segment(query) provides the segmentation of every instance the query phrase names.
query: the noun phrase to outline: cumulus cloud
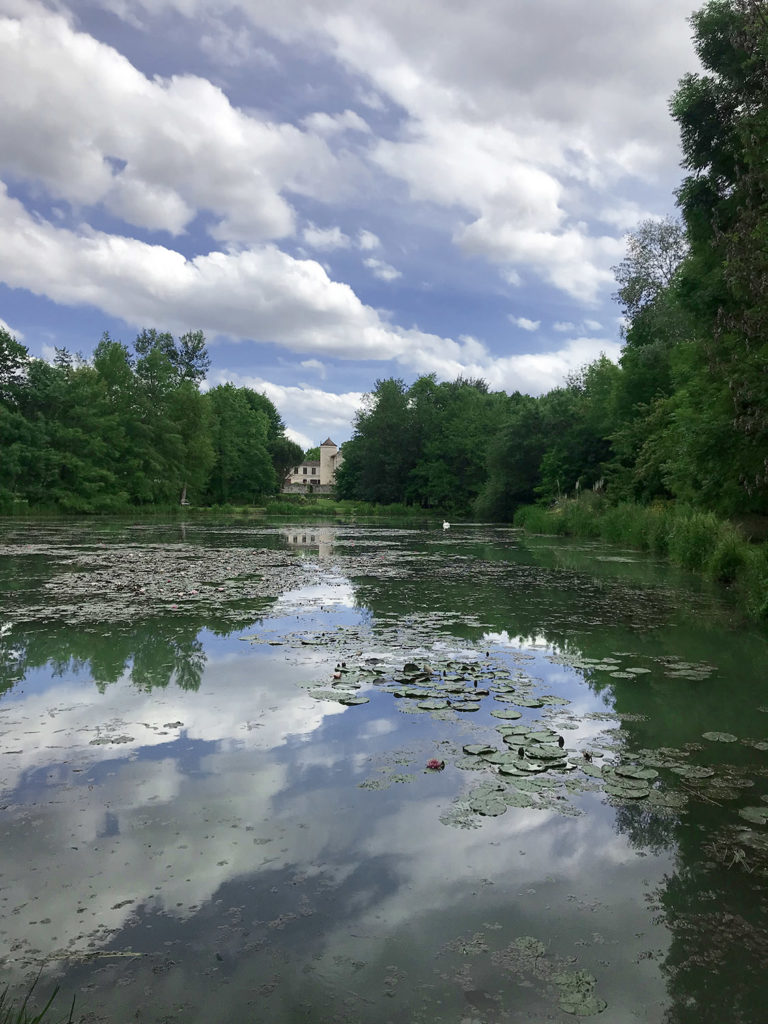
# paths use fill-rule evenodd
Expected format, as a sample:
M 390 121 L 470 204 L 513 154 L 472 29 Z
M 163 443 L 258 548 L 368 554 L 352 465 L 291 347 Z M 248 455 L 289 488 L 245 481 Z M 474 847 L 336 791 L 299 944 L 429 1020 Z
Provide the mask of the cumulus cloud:
M 348 247 L 351 243 L 350 238 L 337 226 L 330 228 L 318 228 L 313 224 L 311 224 L 302 231 L 303 241 L 312 248 L 329 251 L 335 249 Z
M 316 359 L 308 359 L 300 362 L 300 366 L 305 369 L 307 369 L 317 373 L 321 379 L 325 379 L 326 375 L 326 369 L 324 364 L 320 361 Z
M 171 249 L 97 231 L 73 232 L 32 216 L 2 188 L 0 192 L 0 225 L 6 242 L 0 251 L 0 277 L 12 287 L 22 287 L 66 305 L 91 304 L 130 323 L 161 325 L 183 331 L 193 324 L 208 333 L 275 342 L 297 352 L 318 352 L 350 358 L 387 358 L 404 350 L 406 341 L 382 322 L 376 312 L 362 303 L 348 285 L 333 281 L 316 261 L 295 259 L 271 245 L 229 253 L 213 252 L 190 259 Z
M 0 108 L 0 129 L 4 142 L 0 155 L 0 166 L 13 176 L 42 183 L 52 196 L 85 206 L 100 204 L 134 226 L 180 234 L 199 210 L 214 214 L 213 237 L 242 242 L 283 237 L 294 231 L 294 211 L 281 191 L 331 198 L 345 174 L 321 133 L 247 114 L 233 106 L 220 88 L 194 74 L 148 79 L 116 50 L 73 28 L 65 17 L 30 6 L 24 18 L 0 17 L 0 89 L 5 99 Z
M 534 321 L 525 317 L 519 317 L 510 314 L 508 318 L 514 325 L 528 332 L 534 332 L 538 330 L 541 325 L 541 321 L 539 320 Z
M 365 266 L 370 269 L 373 275 L 377 278 L 384 281 L 392 281 L 402 276 L 401 272 L 389 264 L 376 258 L 370 257 L 363 261 Z
M 224 369 L 209 374 L 208 381 L 211 385 L 230 382 L 239 387 L 246 387 L 265 394 L 281 411 L 290 427 L 289 436 L 296 435 L 296 423 L 301 425 L 300 435 L 303 439 L 302 445 L 305 449 L 318 442 L 308 439 L 322 432 L 334 431 L 347 438 L 351 433 L 352 420 L 363 399 L 363 392 L 334 393 L 316 388 L 275 384 L 258 376 L 235 372 Z
M 24 338 L 23 333 L 11 327 L 4 319 L 0 318 L 0 329 L 6 331 L 18 341 L 22 342 Z
M 359 249 L 363 251 L 372 251 L 381 246 L 380 240 L 376 234 L 366 229 L 362 229 L 358 234 L 357 243 Z
M 324 112 L 316 112 L 303 119 L 303 125 L 311 131 L 319 135 L 328 136 L 350 131 L 370 133 L 370 127 L 362 117 L 354 111 L 347 109 L 342 114 L 331 115 Z
M 482 0 L 466 9 L 429 0 L 421 5 L 379 4 L 372 0 L 341 0 L 330 9 L 320 0 L 286 0 L 277 12 L 243 0 L 223 0 L 219 7 L 237 12 L 283 41 L 309 40 L 371 83 L 376 93 L 406 113 L 401 131 L 379 141 L 370 155 L 382 171 L 406 183 L 413 199 L 440 204 L 457 212 L 456 243 L 468 253 L 499 263 L 506 278 L 525 266 L 554 286 L 588 302 L 610 283 L 609 268 L 616 255 L 615 247 L 581 221 L 581 186 L 610 194 L 631 177 L 647 183 L 677 172 L 676 132 L 667 113 L 667 100 L 681 73 L 694 62 L 689 39 L 689 0 L 634 0 L 620 5 L 604 0 L 585 5 L 563 5 L 562 0 L 544 0 L 534 7 L 522 0 Z M 145 10 L 179 9 L 177 0 L 142 0 Z M 186 0 L 183 9 L 189 16 L 204 17 L 204 0 Z
M 575 329 L 575 324 L 571 322 L 567 321 L 560 321 L 553 324 L 553 329 L 558 332 L 566 332 L 571 331 Z

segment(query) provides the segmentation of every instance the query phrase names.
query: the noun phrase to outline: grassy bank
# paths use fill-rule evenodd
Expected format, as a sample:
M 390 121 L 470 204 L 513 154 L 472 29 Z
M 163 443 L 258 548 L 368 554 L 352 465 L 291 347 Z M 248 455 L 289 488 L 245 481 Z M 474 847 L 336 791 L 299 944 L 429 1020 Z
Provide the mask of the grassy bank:
M 742 529 L 710 513 L 675 503 L 658 503 L 648 506 L 626 503 L 612 505 L 601 495 L 589 492 L 576 499 L 563 499 L 551 507 L 525 506 L 516 511 L 514 522 L 528 532 L 535 533 L 597 538 L 626 545 L 664 557 L 677 566 L 700 573 L 713 580 L 732 588 L 746 612 L 752 619 L 768 619 L 768 544 L 752 542 Z
M 191 504 L 184 506 L 178 504 L 129 506 L 109 511 L 85 512 L 53 506 L 30 506 L 25 502 L 0 508 L 0 518 L 27 518 L 68 519 L 86 515 L 96 517 L 110 516 L 139 518 L 197 516 L 261 515 L 280 516 L 289 519 L 309 518 L 354 519 L 380 518 L 441 519 L 445 516 L 442 511 L 397 503 L 381 504 L 308 495 L 278 495 L 262 499 L 260 505 L 201 505 Z
M 269 516 L 284 516 L 290 518 L 398 518 L 429 519 L 442 518 L 442 513 L 435 510 L 426 510 L 416 506 L 408 506 L 400 503 L 383 504 L 300 495 L 281 495 L 266 503 L 265 510 Z

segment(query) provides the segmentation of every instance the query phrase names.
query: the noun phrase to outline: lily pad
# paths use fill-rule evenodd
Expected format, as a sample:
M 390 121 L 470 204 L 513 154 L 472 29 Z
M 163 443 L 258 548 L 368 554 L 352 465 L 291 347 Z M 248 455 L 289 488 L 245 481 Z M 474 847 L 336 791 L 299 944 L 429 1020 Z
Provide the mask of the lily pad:
M 620 799 L 641 799 L 647 797 L 651 792 L 650 787 L 640 788 L 642 787 L 632 787 L 620 785 L 613 783 L 606 783 L 605 787 L 605 792 L 610 795 Z
M 576 1016 L 591 1016 L 603 1012 L 608 1004 L 602 999 L 595 995 L 596 979 L 583 970 L 574 972 L 562 972 L 554 975 L 552 981 L 560 991 L 560 1007 L 566 1012 Z
M 446 699 L 433 698 L 429 698 L 419 702 L 418 707 L 423 710 L 428 711 L 435 710 L 435 711 L 449 708 L 449 703 Z
M 763 807 L 747 807 L 739 810 L 739 815 L 746 820 L 752 823 L 762 825 L 768 824 L 768 806 Z
M 470 808 L 477 813 L 487 816 L 499 816 L 505 813 L 507 809 L 507 805 L 499 794 L 488 794 L 472 798 L 469 802 Z
M 686 779 L 698 780 L 712 777 L 715 774 L 714 769 L 708 767 L 693 765 L 677 765 L 670 767 L 672 771 Z
M 467 744 L 463 746 L 463 751 L 465 754 L 478 755 L 488 754 L 496 752 L 496 748 L 486 744 Z
M 715 731 L 711 732 L 706 732 L 702 734 L 703 738 L 715 742 L 724 742 L 728 743 L 737 741 L 737 737 L 733 734 L 725 732 L 718 732 Z
M 455 767 L 464 770 L 483 770 L 488 767 L 488 763 L 477 756 L 468 756 L 466 757 L 457 759 L 455 762 Z
M 501 710 L 495 710 L 491 711 L 491 716 L 501 719 L 510 720 L 520 719 L 522 716 L 521 712 L 511 709 L 505 709 Z
M 629 765 L 630 766 L 619 766 L 615 768 L 615 774 L 625 779 L 650 780 L 657 778 L 659 773 L 654 768 L 648 767 L 641 767 Z

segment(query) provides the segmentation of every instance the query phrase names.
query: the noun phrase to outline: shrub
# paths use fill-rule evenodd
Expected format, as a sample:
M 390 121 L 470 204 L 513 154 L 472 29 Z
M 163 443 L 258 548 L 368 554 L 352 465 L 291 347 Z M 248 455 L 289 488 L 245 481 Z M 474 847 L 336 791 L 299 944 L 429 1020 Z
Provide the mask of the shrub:
M 683 507 L 677 510 L 669 537 L 669 557 L 675 563 L 686 569 L 700 572 L 707 562 L 713 543 L 713 538 L 717 535 L 720 524 L 714 514 Z
M 712 579 L 725 584 L 733 584 L 745 564 L 748 545 L 735 529 L 728 524 L 720 524 L 719 537 L 705 567 L 706 574 Z

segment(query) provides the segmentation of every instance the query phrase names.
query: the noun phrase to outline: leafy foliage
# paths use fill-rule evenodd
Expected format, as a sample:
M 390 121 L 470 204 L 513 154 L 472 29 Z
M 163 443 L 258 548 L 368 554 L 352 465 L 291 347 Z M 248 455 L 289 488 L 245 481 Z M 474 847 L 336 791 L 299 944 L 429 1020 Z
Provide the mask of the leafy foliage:
M 202 331 L 188 332 L 176 341 L 170 333 L 142 330 L 132 348 L 104 334 L 89 363 L 61 348 L 52 365 L 33 358 L 6 330 L 0 330 L 0 498 L 0 510 L 11 510 L 29 505 L 72 512 L 116 511 L 133 506 L 167 506 L 189 501 L 251 501 L 276 491 L 282 468 L 301 451 L 285 435 L 281 417 L 266 395 L 226 385 L 204 394 L 198 389 L 210 364 Z

